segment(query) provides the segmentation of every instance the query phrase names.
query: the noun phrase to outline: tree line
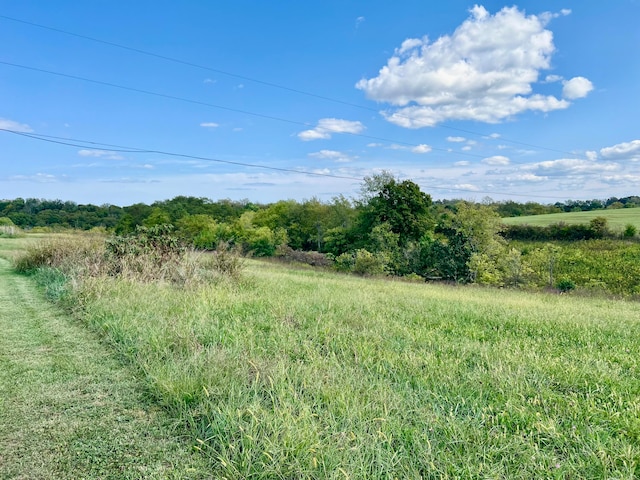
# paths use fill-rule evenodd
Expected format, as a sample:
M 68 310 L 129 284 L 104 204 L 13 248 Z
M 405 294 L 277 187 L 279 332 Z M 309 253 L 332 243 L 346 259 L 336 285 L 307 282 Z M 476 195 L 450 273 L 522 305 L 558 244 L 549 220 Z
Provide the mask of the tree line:
M 500 217 L 519 214 L 546 213 L 563 208 L 589 208 L 599 205 L 594 201 L 581 203 L 570 201 L 565 204 L 543 205 L 535 203 L 497 202 L 486 199 L 480 203 L 458 200 L 433 202 L 431 197 L 410 180 L 401 181 L 387 172 L 365 178 L 357 198 L 338 196 L 326 203 L 315 198 L 302 201 L 284 200 L 269 204 L 259 204 L 246 201 L 219 200 L 182 196 L 148 205 L 141 203 L 123 207 L 111 205 L 85 205 L 57 200 L 20 199 L 0 201 L 0 217 L 23 229 L 39 227 L 84 229 L 103 228 L 121 237 L 133 234 L 137 229 L 168 225 L 177 239 L 196 248 L 213 250 L 222 242 L 258 257 L 276 256 L 317 265 L 332 264 L 336 269 L 363 274 L 384 274 L 456 281 L 514 285 L 520 284 L 523 270 L 522 254 L 505 240 L 505 231 L 516 240 L 528 235 L 533 239 L 553 240 L 553 233 L 504 227 Z M 606 229 L 606 222 L 557 230 L 565 237 L 578 229 L 587 238 L 598 238 Z M 639 197 L 601 201 L 600 207 L 634 206 Z

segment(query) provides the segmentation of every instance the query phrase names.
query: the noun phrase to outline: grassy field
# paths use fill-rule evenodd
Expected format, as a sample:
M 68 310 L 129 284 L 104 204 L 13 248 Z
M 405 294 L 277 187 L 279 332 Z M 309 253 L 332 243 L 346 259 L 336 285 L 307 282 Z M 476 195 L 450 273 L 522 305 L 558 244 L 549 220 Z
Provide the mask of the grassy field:
M 191 441 L 208 461 L 211 478 L 333 478 L 337 479 L 406 478 L 636 478 L 640 473 L 640 303 L 501 290 L 406 283 L 353 277 L 250 261 L 242 277 L 182 288 L 175 285 L 98 277 L 82 282 L 76 292 L 61 298 L 92 331 L 98 333 L 136 373 L 155 403 L 191 434 Z M 57 275 L 42 274 L 48 283 L 61 281 Z
M 607 218 L 609 226 L 613 231 L 622 231 L 626 225 L 631 224 L 635 226 L 640 232 L 640 208 L 629 208 L 627 209 L 615 209 L 601 210 L 586 212 L 578 212 L 558 213 L 541 215 L 514 217 L 502 218 L 504 223 L 510 225 L 519 225 L 524 224 L 540 226 L 545 226 L 556 223 L 563 222 L 567 224 L 588 224 L 593 218 L 600 217 Z

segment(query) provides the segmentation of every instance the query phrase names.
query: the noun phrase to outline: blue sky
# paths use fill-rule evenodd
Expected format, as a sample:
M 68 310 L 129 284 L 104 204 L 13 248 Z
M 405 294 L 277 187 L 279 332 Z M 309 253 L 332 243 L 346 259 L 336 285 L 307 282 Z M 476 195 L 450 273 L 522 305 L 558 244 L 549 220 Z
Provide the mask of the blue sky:
M 640 4 L 637 0 L 484 2 L 377 1 L 269 2 L 254 0 L 215 1 L 0 1 L 0 128 L 18 133 L 0 131 L 0 198 L 30 197 L 125 205 L 186 195 L 267 202 L 356 195 L 363 177 L 384 170 L 417 183 L 434 198 L 501 199 L 547 202 L 640 194 L 640 133 L 637 120 L 640 109 Z

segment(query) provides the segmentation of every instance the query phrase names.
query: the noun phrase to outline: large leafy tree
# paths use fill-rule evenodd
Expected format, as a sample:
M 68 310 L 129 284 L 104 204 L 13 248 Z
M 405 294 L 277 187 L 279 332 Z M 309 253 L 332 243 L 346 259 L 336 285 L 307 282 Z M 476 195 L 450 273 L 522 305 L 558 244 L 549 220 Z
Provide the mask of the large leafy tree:
M 404 248 L 411 242 L 418 242 L 430 229 L 432 225 L 430 216 L 431 196 L 421 191 L 419 186 L 410 180 L 400 181 L 386 173 L 365 179 L 363 199 L 361 203 L 361 227 L 369 233 L 377 226 L 387 224 L 391 232 L 398 235 L 399 245 Z

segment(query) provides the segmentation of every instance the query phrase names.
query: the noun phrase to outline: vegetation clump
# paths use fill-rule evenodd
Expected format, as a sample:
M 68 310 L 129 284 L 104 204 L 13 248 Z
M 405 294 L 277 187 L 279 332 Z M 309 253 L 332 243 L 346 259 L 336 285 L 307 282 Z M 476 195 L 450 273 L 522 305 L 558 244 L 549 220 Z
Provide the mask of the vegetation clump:
M 216 275 L 238 278 L 243 268 L 243 262 L 238 251 L 221 242 L 211 256 L 202 258 L 194 251 L 186 247 L 173 233 L 173 227 L 169 225 L 158 225 L 150 227 L 139 226 L 134 234 L 109 237 L 88 234 L 64 235 L 56 235 L 47 240 L 30 245 L 14 262 L 15 269 L 22 273 L 32 273 L 39 270 L 54 270 L 73 282 L 78 283 L 88 278 L 107 277 L 122 278 L 138 282 L 166 282 L 178 285 L 185 285 L 210 280 L 212 272 Z
M 559 279 L 557 283 L 556 284 L 556 288 L 562 293 L 566 293 L 575 289 L 576 287 L 575 282 L 574 282 L 569 278 L 564 277 L 564 278 Z

